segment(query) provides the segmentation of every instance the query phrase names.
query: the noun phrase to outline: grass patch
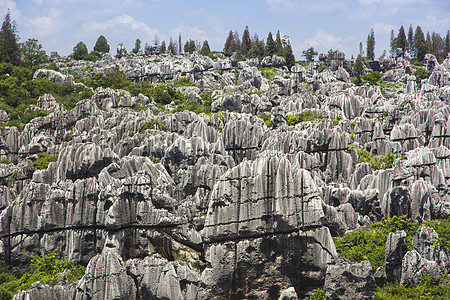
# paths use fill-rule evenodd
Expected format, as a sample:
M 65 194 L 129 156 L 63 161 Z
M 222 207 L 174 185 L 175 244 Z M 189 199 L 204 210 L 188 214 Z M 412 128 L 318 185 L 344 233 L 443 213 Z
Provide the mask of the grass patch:
M 183 87 L 192 86 L 196 86 L 196 84 L 192 82 L 187 78 L 182 78 L 174 82 L 175 87 Z
M 300 114 L 296 116 L 290 115 L 286 116 L 288 117 L 288 124 L 289 126 L 293 126 L 299 123 L 309 121 L 313 121 L 322 119 L 326 118 L 325 116 L 321 115 L 314 111 L 310 110 L 307 110 L 300 113 Z
M 275 76 L 279 75 L 278 74 L 276 70 L 276 68 L 261 68 L 260 70 L 261 76 L 267 79 L 268 79 L 269 83 L 270 84 Z
M 134 109 L 136 112 L 145 111 L 147 110 L 147 107 L 140 103 L 137 103 L 134 107 Z

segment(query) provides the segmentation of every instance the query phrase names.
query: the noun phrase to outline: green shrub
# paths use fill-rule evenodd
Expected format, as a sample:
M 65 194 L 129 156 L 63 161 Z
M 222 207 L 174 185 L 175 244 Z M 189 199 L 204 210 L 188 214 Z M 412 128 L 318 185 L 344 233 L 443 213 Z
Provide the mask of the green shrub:
M 162 131 L 166 131 L 168 130 L 166 125 L 164 121 L 156 120 L 155 119 L 150 121 L 143 123 L 138 130 L 139 135 L 140 134 L 142 134 L 148 129 L 154 129 Z
M 314 121 L 320 119 L 326 118 L 325 116 L 321 115 L 314 111 L 310 110 L 307 110 L 300 113 L 300 114 L 296 116 L 288 115 L 288 124 L 289 126 L 293 126 L 299 123 L 307 121 Z
M 363 83 L 367 82 L 368 83 L 371 85 L 379 85 L 382 77 L 381 73 L 377 71 L 375 71 L 368 74 L 362 76 Z
M 326 68 L 326 66 L 324 65 L 320 66 L 318 69 L 318 73 L 319 73 L 323 72 Z
M 412 250 L 412 239 L 419 226 L 419 224 L 412 221 L 405 216 L 398 217 L 394 216 L 393 218 L 375 223 L 368 226 L 368 231 L 359 230 L 345 235 L 341 238 L 334 238 L 334 240 L 337 252 L 342 256 L 352 261 L 356 261 L 369 260 L 374 270 L 379 267 L 384 265 L 385 246 L 387 238 L 390 232 L 394 232 L 398 230 L 404 230 L 407 235 L 405 242 L 408 250 Z
M 80 279 L 85 273 L 85 267 L 77 265 L 74 260 L 71 260 L 61 256 L 58 253 L 58 248 L 44 255 L 33 257 L 31 263 L 34 269 L 34 273 L 25 273 L 24 271 L 4 265 L 0 265 L 1 273 L 0 277 L 3 281 L 0 285 L 0 299 L 12 299 L 15 294 L 20 290 L 27 290 L 35 282 L 39 281 L 44 284 L 55 285 L 62 276 L 67 282 L 74 282 Z
M 358 154 L 358 163 L 362 163 L 365 162 L 370 163 L 373 170 L 378 170 L 382 168 L 386 169 L 388 168 L 392 168 L 394 160 L 398 158 L 402 158 L 400 156 L 392 153 L 389 153 L 383 156 L 376 156 L 371 153 L 364 148 L 360 148 L 350 147 L 351 150 L 353 148 L 357 150 Z
M 149 156 L 149 159 L 155 164 L 160 163 L 160 159 L 152 156 Z
M 439 278 L 434 278 L 422 272 L 422 279 L 413 287 L 408 287 L 398 284 L 394 284 L 383 287 L 377 287 L 375 291 L 375 299 L 380 300 L 400 300 L 419 299 L 423 300 L 430 299 L 428 300 L 443 299 L 450 299 L 450 275 L 446 274 L 442 274 Z
M 192 82 L 187 78 L 182 78 L 174 82 L 175 87 L 181 87 L 192 86 L 196 86 L 196 84 Z
M 7 159 L 0 159 L 0 164 L 11 164 L 12 162 Z
M 443 219 L 430 220 L 426 221 L 421 225 L 430 227 L 434 229 L 438 235 L 438 244 L 448 250 L 450 250 L 450 217 Z M 439 210 L 438 213 L 439 215 Z
M 58 158 L 58 154 L 43 152 L 45 153 L 38 153 L 38 159 L 33 162 L 32 164 L 35 170 L 38 170 L 47 169 L 48 165 L 52 162 L 56 162 Z
M 258 118 L 262 119 L 267 127 L 267 128 L 271 128 L 272 126 L 271 118 L 271 114 L 261 114 L 263 115 L 258 115 Z
M 325 300 L 325 291 L 322 289 L 317 289 L 314 293 L 310 295 L 309 300 Z
M 429 74 L 428 74 L 427 70 L 422 67 L 419 67 L 414 73 L 413 75 L 416 77 L 416 82 L 419 89 L 421 86 L 421 81 L 424 79 L 428 78 Z

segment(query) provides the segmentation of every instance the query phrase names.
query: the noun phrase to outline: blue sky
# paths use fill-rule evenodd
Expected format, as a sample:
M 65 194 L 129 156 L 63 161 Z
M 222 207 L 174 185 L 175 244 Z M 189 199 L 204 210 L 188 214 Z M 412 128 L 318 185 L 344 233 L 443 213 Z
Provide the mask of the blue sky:
M 289 36 L 297 59 L 301 59 L 302 51 L 312 46 L 320 52 L 326 52 L 330 49 L 338 49 L 345 52 L 347 57 L 358 54 L 360 41 L 365 44 L 370 28 L 374 28 L 376 44 L 376 57 L 389 48 L 389 36 L 392 29 L 397 33 L 400 26 L 404 24 L 406 31 L 411 23 L 414 28 L 419 24 L 425 33 L 434 31 L 440 33 L 443 37 L 450 28 L 450 0 L 258 0 L 92 0 L 0 0 L 0 13 L 3 18 L 9 8 L 16 23 L 21 41 L 31 38 L 37 38 L 48 53 L 54 50 L 63 55 L 68 55 L 79 41 L 83 41 L 91 51 L 99 35 L 105 35 L 114 55 L 116 45 L 122 41 L 129 51 L 134 47 L 135 40 L 139 38 L 143 43 L 153 43 L 156 35 L 160 41 L 168 41 L 171 36 L 176 40 L 181 32 L 183 43 L 188 39 L 200 41 L 208 40 L 212 50 L 222 50 L 228 31 L 237 30 L 241 36 L 247 24 L 252 35 L 256 33 L 265 40 L 269 31 L 275 34 L 278 29 L 284 35 Z

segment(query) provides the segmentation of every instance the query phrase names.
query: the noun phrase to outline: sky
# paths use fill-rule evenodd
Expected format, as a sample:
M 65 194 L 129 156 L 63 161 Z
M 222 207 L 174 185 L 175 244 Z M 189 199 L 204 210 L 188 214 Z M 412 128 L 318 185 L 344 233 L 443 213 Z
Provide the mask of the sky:
M 426 34 L 427 31 L 440 33 L 443 38 L 450 27 L 450 0 L 202 0 L 0 0 L 0 14 L 3 19 L 9 9 L 16 26 L 21 43 L 31 38 L 37 39 L 47 52 L 56 51 L 61 55 L 70 55 L 73 51 L 73 47 L 80 41 L 84 42 L 91 52 L 99 35 L 105 36 L 111 48 L 111 53 L 115 55 L 117 43 L 123 43 L 129 51 L 134 47 L 137 37 L 142 41 L 142 45 L 154 43 L 156 37 L 159 42 L 165 40 L 167 45 L 171 37 L 176 41 L 181 32 L 183 47 L 186 40 L 190 39 L 201 42 L 208 40 L 211 50 L 222 51 L 229 30 L 237 31 L 241 36 L 247 25 L 252 36 L 256 33 L 260 39 L 266 40 L 269 32 L 275 34 L 278 30 L 289 37 L 297 60 L 302 59 L 301 52 L 311 47 L 320 53 L 327 52 L 331 49 L 344 51 L 347 58 L 359 54 L 359 44 L 363 41 L 364 48 L 369 32 L 373 28 L 375 35 L 375 53 L 378 58 L 384 50 L 389 50 L 389 40 L 391 29 L 397 34 L 400 26 L 404 25 L 406 33 L 411 23 L 414 29 L 419 25 Z

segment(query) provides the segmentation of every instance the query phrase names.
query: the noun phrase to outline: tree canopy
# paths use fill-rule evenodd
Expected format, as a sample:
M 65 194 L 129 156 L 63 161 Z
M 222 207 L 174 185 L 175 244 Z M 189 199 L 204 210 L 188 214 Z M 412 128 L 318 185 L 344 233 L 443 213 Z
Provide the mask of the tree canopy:
M 303 53 L 302 57 L 303 55 L 307 61 L 310 62 L 314 61 L 314 57 L 319 54 L 317 53 L 319 52 L 315 51 L 313 47 L 308 48 L 310 49 L 305 50 L 301 53 Z
M 14 65 L 20 64 L 21 60 L 21 56 L 19 42 L 18 44 L 19 39 L 14 21 L 11 20 L 10 14 L 9 10 L 8 10 L 1 28 L 0 35 L 0 60 L 4 62 L 10 63 Z
M 73 49 L 73 58 L 76 60 L 81 60 L 85 58 L 88 54 L 87 46 L 82 42 L 79 42 Z
M 98 52 L 101 53 L 109 53 L 110 51 L 110 47 L 108 43 L 106 38 L 102 35 L 98 38 L 94 47 L 93 50 Z

